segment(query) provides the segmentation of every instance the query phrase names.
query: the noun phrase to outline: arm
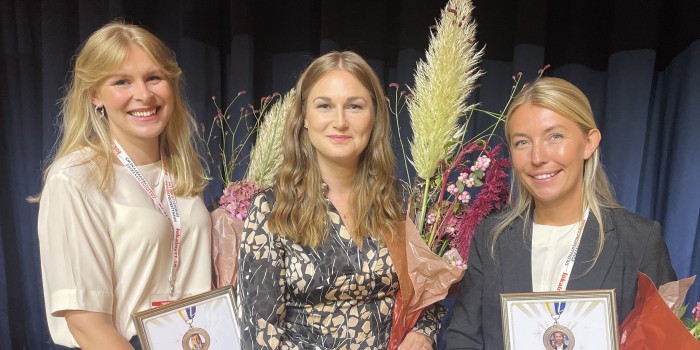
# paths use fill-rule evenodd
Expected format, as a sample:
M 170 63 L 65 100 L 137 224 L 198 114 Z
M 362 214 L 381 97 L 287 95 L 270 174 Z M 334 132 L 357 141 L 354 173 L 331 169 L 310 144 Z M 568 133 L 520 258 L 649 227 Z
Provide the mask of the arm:
M 446 349 L 484 349 L 484 343 L 482 325 L 482 309 L 484 280 L 483 267 L 483 255 L 489 253 L 481 250 L 482 245 L 481 241 L 486 240 L 485 229 L 483 223 L 481 224 L 474 235 L 474 240 L 471 245 L 468 264 L 468 268 L 461 283 L 458 296 L 454 305 L 452 318 L 445 334 L 446 344 Z
M 101 349 L 124 350 L 133 350 L 131 344 L 121 335 L 117 331 L 114 327 L 110 315 L 102 313 L 74 310 L 66 311 L 64 315 L 70 331 L 73 335 L 80 346 L 82 350 Z
M 285 318 L 285 306 L 284 293 L 285 287 L 284 264 L 284 251 L 279 244 L 279 238 L 268 231 L 266 222 L 271 210 L 264 194 L 259 194 L 252 203 L 244 227 L 239 256 L 239 264 L 238 291 L 241 314 L 241 348 L 245 350 L 260 349 L 276 349 L 280 344 L 284 331 L 282 325 Z
M 646 245 L 644 255 L 641 262 L 640 271 L 650 277 L 657 287 L 660 285 L 677 279 L 676 274 L 672 266 L 668 249 L 662 236 L 662 230 L 661 226 L 658 222 L 654 221 L 651 230 L 648 241 Z
M 99 205 L 92 198 L 93 193 L 89 186 L 84 186 L 74 179 L 64 174 L 58 173 L 48 179 L 43 191 L 39 209 L 38 228 L 40 247 L 44 294 L 48 320 L 54 342 L 61 345 L 86 347 L 74 331 L 82 329 L 79 325 L 69 325 L 66 316 L 70 313 L 88 312 L 97 313 L 111 317 L 113 304 L 113 285 L 112 281 L 113 261 L 113 253 L 106 223 L 102 219 Z M 90 330 L 91 335 L 106 338 L 117 332 L 110 318 L 108 327 Z
M 440 328 L 441 322 L 446 313 L 446 309 L 441 305 L 436 303 L 423 310 L 415 325 L 406 337 L 399 349 L 401 349 L 406 345 L 414 343 L 423 344 L 420 346 L 425 346 L 431 349 L 436 342 L 436 337 Z

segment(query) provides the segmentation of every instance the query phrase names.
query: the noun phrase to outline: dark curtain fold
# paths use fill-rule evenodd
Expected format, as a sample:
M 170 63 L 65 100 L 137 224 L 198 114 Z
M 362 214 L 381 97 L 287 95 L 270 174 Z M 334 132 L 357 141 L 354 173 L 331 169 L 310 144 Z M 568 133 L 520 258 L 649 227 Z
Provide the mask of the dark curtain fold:
M 238 0 L 170 1 L 100 0 L 90 1 L 4 0 L 0 2 L 0 116 L 2 124 L 0 162 L 5 186 L 0 186 L 0 349 L 58 349 L 51 342 L 45 323 L 36 227 L 38 206 L 25 200 L 41 190 L 41 172 L 57 138 L 57 117 L 69 70 L 78 45 L 103 24 L 118 17 L 145 26 L 165 41 L 176 53 L 186 79 L 185 93 L 199 121 L 209 125 L 216 112 L 211 96 L 224 107 L 242 91 L 231 113 L 274 92 L 286 93 L 309 60 L 329 50 L 355 50 L 366 58 L 387 85 L 392 82 L 410 86 L 416 61 L 423 57 L 429 36 L 429 29 L 447 0 L 408 1 L 402 0 L 341 2 L 328 0 L 270 1 Z M 480 43 L 487 47 L 482 66 L 486 73 L 472 99 L 486 109 L 501 110 L 512 89 L 511 76 L 522 71 L 526 80 L 534 79 L 545 64 L 552 65 L 545 74 L 570 79 L 589 96 L 603 135 L 603 160 L 621 203 L 629 209 L 661 222 L 678 277 L 700 273 L 700 186 L 696 180 L 700 167 L 696 150 L 700 148 L 700 34 L 700 4 L 695 0 L 475 0 Z M 213 204 L 221 190 L 221 182 L 215 179 L 205 194 L 208 204 Z M 400 117 L 404 140 L 410 136 L 408 119 Z M 698 284 L 690 292 L 689 301 L 700 300 Z M 477 119 L 471 129 L 477 130 L 489 121 Z M 408 176 L 402 165 L 396 171 L 400 177 Z M 241 165 L 235 176 L 243 176 Z

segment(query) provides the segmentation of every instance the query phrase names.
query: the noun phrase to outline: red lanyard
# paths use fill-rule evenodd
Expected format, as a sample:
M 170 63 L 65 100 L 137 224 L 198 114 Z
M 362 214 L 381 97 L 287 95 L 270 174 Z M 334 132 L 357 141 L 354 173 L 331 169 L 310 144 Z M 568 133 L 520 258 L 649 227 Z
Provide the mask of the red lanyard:
M 577 235 L 562 266 L 560 277 L 557 282 L 556 291 L 561 291 L 566 290 L 574 264 L 578 249 L 581 241 L 583 228 L 584 228 L 590 210 L 586 210 L 583 215 L 583 217 L 579 225 Z
M 157 197 L 155 192 L 143 175 L 116 140 L 114 140 L 114 151 L 117 157 L 151 198 L 154 204 L 160 211 L 171 223 L 173 230 L 173 240 L 171 244 L 172 251 L 170 272 L 169 279 L 169 294 L 171 298 L 174 294 L 175 276 L 179 261 L 179 251 L 181 236 L 181 222 L 176 200 L 174 193 L 172 179 L 168 170 L 164 159 L 161 159 L 164 182 L 170 215 L 166 211 L 163 205 Z

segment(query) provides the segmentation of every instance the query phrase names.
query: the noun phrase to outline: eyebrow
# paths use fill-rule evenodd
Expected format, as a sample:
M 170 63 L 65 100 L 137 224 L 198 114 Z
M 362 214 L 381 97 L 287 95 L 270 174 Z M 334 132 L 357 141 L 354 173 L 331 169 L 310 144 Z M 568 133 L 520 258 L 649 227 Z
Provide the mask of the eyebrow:
M 558 124 L 545 128 L 544 133 L 548 133 L 553 131 L 557 129 L 561 129 L 568 130 L 562 125 Z M 516 133 L 511 136 L 511 139 L 517 137 L 522 137 L 529 138 L 529 136 L 523 133 Z
M 358 96 L 351 96 L 346 99 L 346 102 L 349 101 L 361 100 L 365 102 L 366 102 L 366 99 L 364 97 Z M 329 97 L 324 96 L 320 96 L 315 98 L 314 97 L 313 101 L 320 100 L 326 101 L 330 101 L 332 99 Z
M 107 75 L 107 79 L 114 78 L 120 78 L 131 77 L 135 75 L 133 74 L 127 73 L 123 73 L 116 71 L 111 74 Z M 165 75 L 164 71 L 158 68 L 157 68 L 150 70 L 145 73 L 145 76 L 150 76 L 156 74 Z

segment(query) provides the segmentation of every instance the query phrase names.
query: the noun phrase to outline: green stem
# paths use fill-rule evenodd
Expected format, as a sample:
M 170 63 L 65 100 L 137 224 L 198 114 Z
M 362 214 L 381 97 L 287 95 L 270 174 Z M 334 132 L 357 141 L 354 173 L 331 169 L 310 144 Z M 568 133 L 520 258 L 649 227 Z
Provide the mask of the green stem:
M 402 136 L 401 138 L 401 128 L 399 124 L 399 116 L 401 112 L 404 108 L 403 107 L 399 108 L 399 104 L 400 96 L 397 88 L 395 91 L 394 103 L 394 107 L 392 111 L 391 105 L 389 105 L 389 109 L 394 115 L 397 127 L 397 132 L 402 152 L 403 157 L 403 161 L 406 173 L 408 185 L 410 189 L 412 187 L 407 158 Z
M 443 255 L 448 247 L 449 246 L 449 242 L 446 238 L 445 240 L 443 240 L 441 247 L 438 253 L 439 256 L 443 256 Z
M 429 190 L 429 178 L 425 183 L 425 187 L 422 202 L 421 212 L 420 213 L 418 225 L 418 231 L 421 232 L 423 231 L 424 222 L 426 214 L 428 198 Z

